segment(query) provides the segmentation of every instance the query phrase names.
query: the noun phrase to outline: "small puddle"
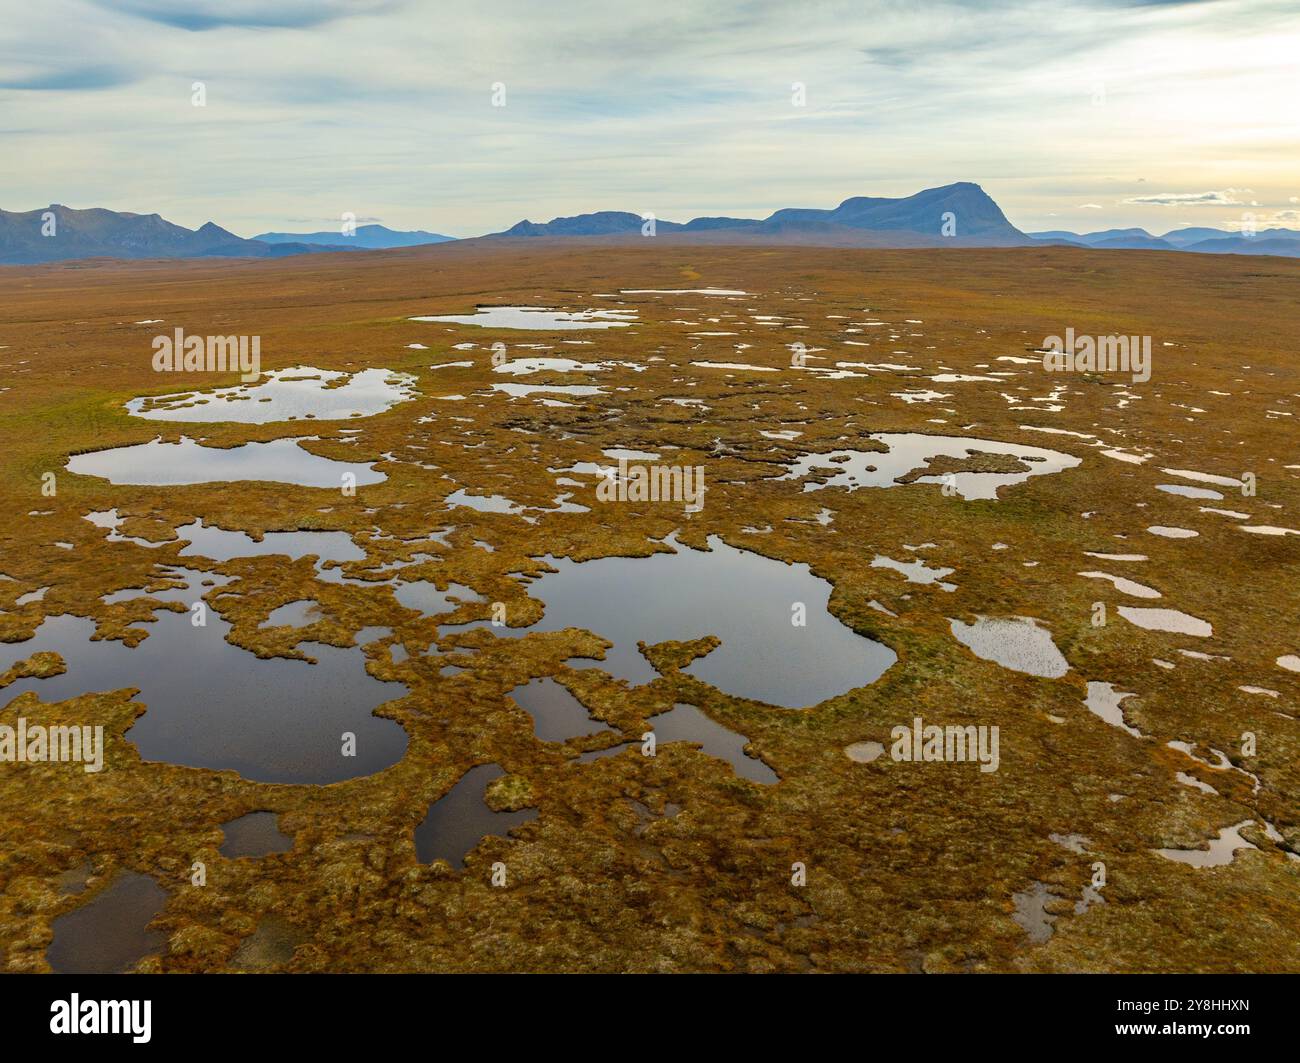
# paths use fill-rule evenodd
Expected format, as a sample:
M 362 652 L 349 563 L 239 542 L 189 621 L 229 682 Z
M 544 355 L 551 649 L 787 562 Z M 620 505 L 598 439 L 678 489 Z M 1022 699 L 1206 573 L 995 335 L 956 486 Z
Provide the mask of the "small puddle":
M 510 697 L 533 717 L 535 735 L 543 742 L 563 742 L 573 737 L 584 736 L 611 730 L 606 724 L 591 719 L 587 710 L 570 691 L 551 677 L 534 679 L 510 692 Z
M 1078 573 L 1081 577 L 1108 581 L 1119 591 L 1134 597 L 1145 599 L 1155 599 L 1161 597 L 1161 592 L 1126 578 L 1100 571 L 1087 571 Z
M 305 627 L 320 621 L 323 617 L 319 604 L 309 599 L 300 599 L 280 606 L 272 610 L 265 621 L 259 624 L 259 629 L 265 629 L 284 626 L 293 627 Z
M 1212 624 L 1178 610 L 1168 609 L 1119 606 L 1116 611 L 1123 617 L 1138 627 L 1149 630 L 1200 637 L 1210 637 L 1213 633 Z
M 1169 468 L 1162 468 L 1164 473 L 1182 478 L 1205 483 L 1210 483 L 1230 488 L 1240 489 L 1242 485 L 1241 479 L 1189 470 L 1184 470 Z
M 461 506 L 483 512 L 514 514 L 522 513 L 526 507 L 500 495 L 481 495 L 471 494 L 462 488 L 452 492 L 444 500 L 444 505 L 450 508 Z
M 180 485 L 243 481 L 276 482 L 308 487 L 340 489 L 347 473 L 354 476 L 357 487 L 383 482 L 387 478 L 367 464 L 338 461 L 314 455 L 298 446 L 298 439 L 280 439 L 267 442 L 252 442 L 226 449 L 202 446 L 192 439 L 184 438 L 175 443 L 152 442 L 73 455 L 65 466 L 70 472 L 102 478 L 119 485 Z
M 691 363 L 692 366 L 710 369 L 759 372 L 780 372 L 777 368 L 766 366 L 761 366 L 749 363 L 740 363 L 705 361 L 696 361 Z
M 180 556 L 202 556 L 218 562 L 239 558 L 273 555 L 283 555 L 295 560 L 313 554 L 322 562 L 332 561 L 339 562 L 364 560 L 366 553 L 355 544 L 348 533 L 340 531 L 298 531 L 265 533 L 260 541 L 244 532 L 205 526 L 200 519 L 176 529 L 178 537 L 188 543 L 180 552 Z
M 727 761 L 739 776 L 761 784 L 773 784 L 780 781 L 780 776 L 763 761 L 745 754 L 744 747 L 748 740 L 746 736 L 732 731 L 714 721 L 693 704 L 676 703 L 671 711 L 652 717 L 648 722 L 649 728 L 655 733 L 656 751 L 667 743 L 682 741 L 700 744 L 705 754 Z
M 266 372 L 264 381 L 220 389 L 135 398 L 126 404 L 131 415 L 150 420 L 199 423 L 226 422 L 261 424 L 299 419 L 337 420 L 375 415 L 415 396 L 415 377 L 381 368 L 369 368 L 353 374 L 309 367 L 297 367 Z
M 904 575 L 909 583 L 928 585 L 936 585 L 946 592 L 953 592 L 958 589 L 955 584 L 943 582 L 941 578 L 952 573 L 955 569 L 944 567 L 932 568 L 919 559 L 908 562 L 898 561 L 883 555 L 878 555 L 873 559 L 871 568 L 886 568 Z
M 292 850 L 294 840 L 280 831 L 278 827 L 278 814 L 270 811 L 257 811 L 242 816 L 221 825 L 225 838 L 219 850 L 222 855 L 230 858 L 257 857 Z
M 446 591 L 439 591 L 434 583 L 424 580 L 398 583 L 393 588 L 394 595 L 398 602 L 406 608 L 416 610 L 427 616 L 452 613 L 464 602 L 479 602 L 483 600 L 471 589 L 455 583 L 450 583 Z
M 703 288 L 699 289 L 628 289 L 620 290 L 620 294 L 670 294 L 674 295 L 693 294 L 711 296 L 740 297 L 747 295 L 747 291 L 715 288 Z
M 1211 489 L 1194 487 L 1186 485 L 1175 485 L 1163 484 L 1155 486 L 1157 490 L 1182 497 L 1197 499 L 1216 500 L 1223 500 L 1224 494 Z
M 66 895 L 79 895 L 84 891 L 93 872 L 92 865 L 87 861 L 60 874 L 58 880 L 60 892 Z
M 493 367 L 493 372 L 514 376 L 523 376 L 545 371 L 563 373 L 600 372 L 609 371 L 610 366 L 602 362 L 585 363 L 574 359 L 551 357 L 529 357 L 515 359 Z
M 484 801 L 487 786 L 505 773 L 497 764 L 486 764 L 470 769 L 447 794 L 432 804 L 424 820 L 415 830 L 415 842 L 418 859 L 425 864 L 441 858 L 455 868 L 464 866 L 464 859 L 486 836 L 496 835 L 504 837 L 511 828 L 536 818 L 537 809 L 523 809 L 511 812 L 495 812 Z
M 291 961 L 296 948 L 304 936 L 286 920 L 274 913 L 263 916 L 255 931 L 241 942 L 232 959 L 232 965 L 243 970 L 260 970 L 283 966 Z
M 495 383 L 494 383 L 491 386 L 492 390 L 506 394 L 514 398 L 527 397 L 534 394 L 558 394 L 573 397 L 588 397 L 605 393 L 605 388 L 589 385 Z
M 1047 678 L 1057 678 L 1069 671 L 1069 664 L 1055 645 L 1049 631 L 1039 626 L 1036 620 L 1024 617 L 994 618 L 979 617 L 972 625 L 950 618 L 952 635 L 980 658 L 991 661 L 1009 669 Z
M 477 307 L 476 313 L 468 315 L 419 316 L 409 319 L 414 321 L 471 325 L 492 328 L 556 331 L 582 329 L 603 329 L 625 327 L 636 322 L 636 312 L 632 310 L 589 310 L 570 312 L 527 306 Z
M 951 471 L 953 487 L 963 498 L 996 500 L 998 487 L 1021 483 L 1033 476 L 1051 474 L 1080 465 L 1081 458 L 1046 449 L 982 439 L 931 435 L 919 433 L 873 433 L 870 438 L 887 445 L 888 451 L 839 450 L 803 456 L 791 464 L 787 473 L 777 479 L 802 479 L 815 471 L 835 470 L 824 482 L 804 483 L 804 492 L 842 486 L 851 491 L 864 487 L 889 488 L 900 486 L 898 478 L 928 467 L 935 458 L 978 461 L 980 455 L 1011 457 L 1025 467 L 1021 470 L 1009 472 Z M 916 477 L 914 483 L 944 483 L 945 473 L 938 471 Z
M 1141 732 L 1127 723 L 1124 717 L 1121 704 L 1124 699 L 1135 696 L 1132 692 L 1123 692 L 1116 690 L 1112 684 L 1090 680 L 1087 684 L 1086 708 L 1110 725 L 1123 730 L 1135 738 L 1145 737 Z
M 1012 920 L 1024 929 L 1031 944 L 1042 944 L 1050 939 L 1054 931 L 1053 925 L 1057 917 L 1047 912 L 1046 906 L 1055 897 L 1042 882 L 1034 881 L 1029 889 L 1012 895 L 1015 908 Z
M 129 871 L 118 872 L 110 884 L 87 903 L 55 919 L 52 924 L 54 937 L 46 953 L 47 960 L 56 973 L 121 973 L 131 970 L 142 959 L 161 950 L 167 943 L 166 935 L 148 929 L 148 925 L 161 911 L 168 896 L 151 876 Z
M 1197 867 L 1215 867 L 1232 863 L 1236 851 L 1242 849 L 1257 849 L 1258 847 L 1240 836 L 1240 830 L 1253 821 L 1247 820 L 1222 828 L 1216 837 L 1208 840 L 1206 848 L 1188 849 L 1164 848 L 1152 850 L 1167 859 Z

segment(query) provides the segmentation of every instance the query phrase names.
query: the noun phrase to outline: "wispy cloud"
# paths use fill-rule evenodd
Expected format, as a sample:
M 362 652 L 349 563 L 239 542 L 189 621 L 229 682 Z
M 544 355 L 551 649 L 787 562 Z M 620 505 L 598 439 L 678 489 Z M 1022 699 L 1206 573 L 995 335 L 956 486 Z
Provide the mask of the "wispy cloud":
M 304 28 L 318 26 L 352 15 L 369 14 L 398 6 L 398 0 L 209 0 L 201 4 L 186 0 L 93 0 L 102 8 L 135 16 L 164 25 L 191 31 L 202 31 L 225 27 L 278 28 Z
M 1172 206 L 1195 206 L 1199 205 L 1218 206 L 1227 206 L 1244 205 L 1244 201 L 1235 197 L 1240 193 L 1247 190 L 1228 189 L 1219 191 L 1210 191 L 1195 193 L 1161 193 L 1153 195 L 1133 197 L 1123 200 L 1125 204 Z
M 830 206 L 853 194 L 899 195 L 955 180 L 977 180 L 1026 229 L 1039 229 L 1052 212 L 1086 210 L 1115 225 L 1156 224 L 1168 206 L 1193 206 L 1217 222 L 1241 211 L 1236 194 L 1143 191 L 1251 186 L 1264 204 L 1281 205 L 1300 182 L 1292 87 L 1300 21 L 1293 0 L 1221 0 L 1215 3 L 1144 3 L 1139 0 L 1045 0 L 1027 5 L 995 0 L 824 0 L 812 5 L 773 0 L 663 0 L 653 5 L 611 5 L 605 0 L 493 0 L 490 6 L 417 0 L 44 0 L 9 22 L 0 51 L 0 107 L 23 116 L 20 131 L 5 138 L 5 208 L 29 208 L 55 201 L 162 213 L 186 225 L 214 219 L 242 233 L 286 228 L 290 217 L 383 216 L 386 224 L 467 235 L 504 228 L 523 217 L 544 218 L 596 209 L 650 210 L 670 219 L 724 213 L 756 217 L 782 206 Z M 206 107 L 191 106 L 193 82 L 205 83 Z M 492 106 L 499 82 L 506 106 Z
M 0 75 L 0 88 L 21 91 L 92 91 L 120 87 L 136 80 L 138 74 L 128 67 L 109 64 L 74 65 L 33 63 L 25 70 L 20 67 Z

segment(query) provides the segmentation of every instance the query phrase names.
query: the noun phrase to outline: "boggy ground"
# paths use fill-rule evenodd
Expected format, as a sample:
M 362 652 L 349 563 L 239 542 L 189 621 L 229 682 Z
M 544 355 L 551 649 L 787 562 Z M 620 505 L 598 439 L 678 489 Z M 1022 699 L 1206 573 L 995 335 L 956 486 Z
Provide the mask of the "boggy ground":
M 105 771 L 89 776 L 77 764 L 0 765 L 0 955 L 7 971 L 44 971 L 55 918 L 95 899 L 123 871 L 152 875 L 168 896 L 152 927 L 167 937 L 140 970 L 983 971 L 1300 971 L 1300 677 L 1276 662 L 1300 651 L 1300 536 L 1244 533 L 1243 526 L 1300 527 L 1299 263 L 1282 260 L 1075 250 L 901 251 L 687 247 L 649 240 L 643 246 L 489 243 L 261 263 L 86 264 L 0 271 L 0 458 L 7 504 L 0 511 L 0 639 L 18 644 L 55 613 L 92 618 L 102 639 L 146 639 L 157 602 L 101 600 L 124 587 L 160 592 L 171 563 L 235 577 L 207 594 L 237 644 L 260 656 L 311 654 L 310 641 L 346 646 L 367 625 L 394 632 L 366 647 L 367 669 L 410 690 L 379 708 L 410 736 L 405 757 L 380 773 L 326 786 L 258 784 L 226 772 L 141 761 L 129 730 L 147 706 L 111 689 L 48 705 L 26 692 L 0 718 L 103 724 L 110 739 Z M 515 626 L 542 614 L 519 574 L 545 571 L 540 556 L 646 555 L 676 529 L 680 543 L 702 546 L 709 534 L 769 557 L 807 563 L 834 586 L 832 613 L 900 658 L 877 682 L 801 711 L 739 701 L 677 671 L 711 643 L 646 648 L 663 675 L 642 688 L 564 662 L 602 654 L 600 634 L 575 629 L 510 639 L 446 623 L 487 617 L 497 601 Z M 152 337 L 180 326 L 189 334 L 260 334 L 264 367 L 385 368 L 416 375 L 418 398 L 366 419 L 268 424 L 175 424 L 127 416 L 128 398 L 236 383 L 235 376 L 158 376 L 150 367 Z M 869 432 L 957 434 L 1048 448 L 1082 458 L 1079 466 L 1001 489 L 998 501 L 968 501 L 930 482 L 848 491 L 777 479 L 801 454 L 871 447 Z M 256 483 L 134 488 L 64 471 L 70 453 L 188 435 L 217 446 L 311 434 L 311 453 L 375 464 L 385 483 L 342 491 Z M 482 841 L 462 867 L 418 862 L 413 829 L 472 766 L 491 762 L 507 773 L 487 791 L 494 808 L 535 808 L 533 821 Z M 180 559 L 175 529 L 196 519 L 233 531 L 344 530 L 367 555 L 329 583 L 309 558 Z M 702 512 L 686 517 L 679 503 L 598 502 L 595 475 L 557 472 L 617 446 L 661 453 L 663 462 L 704 466 L 709 491 Z M 877 741 L 913 719 L 1000 727 L 1000 766 L 850 760 L 846 745 Z M 1043 622 L 1071 667 L 1061 678 L 1038 678 L 976 657 L 950 634 L 949 619 L 1029 615 Z M 652 760 L 636 747 L 651 715 L 685 700 L 740 734 L 782 780 L 765 787 L 689 745 L 664 743 Z M 1153 379 L 1045 373 L 1031 349 L 1067 329 L 1153 336 Z M 470 313 L 478 303 L 637 310 L 635 325 L 598 331 L 526 332 L 415 322 L 412 315 Z M 543 744 L 508 690 L 550 674 L 617 732 Z M 251 860 L 222 857 L 220 824 L 253 810 L 275 811 L 293 849 Z M 386 579 L 418 553 L 400 577 L 472 587 L 479 599 L 435 620 L 399 606 Z M 1141 629 L 1118 615 L 1122 605 L 1178 609 L 1213 624 L 1208 639 Z M 512 358 L 547 356 L 641 366 L 519 376 L 493 372 L 494 341 Z M 1219 866 L 1193 867 L 1153 851 L 1195 848 L 1240 822 L 1247 847 Z M 871 564 L 878 555 L 951 569 L 952 592 Z M 305 598 L 322 606 L 314 627 L 258 629 L 273 608 Z M 1087 682 L 1114 684 L 1130 734 L 1086 708 Z M 492 383 L 599 385 L 600 395 L 510 397 Z M 520 516 L 446 505 L 459 488 L 531 506 Z M 1163 473 L 1167 468 L 1257 479 L 1256 495 Z M 60 671 L 63 661 L 20 654 L 0 683 Z M 1099 570 L 1159 590 L 1160 600 L 1141 600 L 1082 572 Z M 747 296 L 618 295 L 621 289 L 740 288 Z M 152 542 L 113 541 L 84 514 L 112 509 L 123 519 L 116 534 Z M 1210 487 L 1222 502 L 1160 492 L 1157 484 Z M 775 372 L 694 367 L 696 360 L 762 366 Z M 634 743 L 613 756 L 576 760 L 619 739 Z M 196 675 L 195 711 L 217 711 Z M 1162 538 L 1150 526 L 1196 530 L 1196 537 Z M 1144 562 L 1092 558 L 1084 552 L 1146 555 Z M 588 512 L 557 510 L 562 491 Z

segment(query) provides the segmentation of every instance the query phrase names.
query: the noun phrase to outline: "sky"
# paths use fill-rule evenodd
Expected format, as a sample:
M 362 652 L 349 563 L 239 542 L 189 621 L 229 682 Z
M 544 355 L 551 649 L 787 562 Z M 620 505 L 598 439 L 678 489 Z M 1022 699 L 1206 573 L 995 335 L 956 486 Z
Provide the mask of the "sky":
M 979 182 L 1023 231 L 1141 226 L 1157 234 L 1183 226 L 1300 226 L 1300 4 L 1295 0 L 947 0 L 669 0 L 622 4 L 601 0 L 41 0 L 0 2 L 0 209 L 33 210 L 53 203 L 155 214 L 191 228 L 211 220 L 239 234 L 339 229 L 343 218 L 464 237 L 593 210 L 626 210 L 678 221 L 704 215 L 763 217 L 781 207 L 831 207 L 854 195 L 900 196 L 960 180 Z

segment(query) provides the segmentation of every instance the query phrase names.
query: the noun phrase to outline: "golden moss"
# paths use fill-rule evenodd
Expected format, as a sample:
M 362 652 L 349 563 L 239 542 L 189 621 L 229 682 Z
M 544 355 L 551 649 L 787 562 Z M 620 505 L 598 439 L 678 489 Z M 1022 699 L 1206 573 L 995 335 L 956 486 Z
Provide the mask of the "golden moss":
M 1298 683 L 1273 660 L 1296 651 L 1300 558 L 1295 538 L 1258 537 L 1155 488 L 1167 467 L 1259 476 L 1259 497 L 1224 501 L 1261 524 L 1296 524 L 1296 418 L 1266 414 L 1294 408 L 1297 262 L 1049 249 L 886 251 L 675 247 L 667 242 L 627 247 L 468 245 L 260 263 L 178 263 L 8 270 L 0 278 L 0 317 L 10 346 L 0 408 L 0 460 L 15 503 L 0 510 L 0 638 L 11 648 L 61 612 L 94 620 L 98 637 L 139 644 L 155 610 L 186 607 L 148 597 L 179 586 L 168 565 L 229 577 L 202 589 L 207 606 L 231 624 L 230 641 L 257 657 L 312 658 L 303 640 L 348 647 L 364 627 L 392 630 L 365 647 L 366 670 L 410 691 L 381 709 L 409 734 L 406 756 L 378 774 L 321 787 L 253 784 L 232 773 L 141 761 L 128 730 L 146 707 L 117 690 L 46 705 L 24 693 L 0 717 L 106 727 L 107 769 L 93 777 L 71 764 L 0 764 L 0 965 L 43 971 L 54 918 L 90 900 L 122 868 L 153 876 L 169 898 L 156 923 L 169 945 L 140 970 L 737 971 L 1300 970 L 1300 865 L 1258 826 L 1229 866 L 1191 869 L 1150 852 L 1164 845 L 1194 845 L 1230 822 L 1267 821 L 1300 853 Z M 600 632 L 519 633 L 543 614 L 526 581 L 549 570 L 543 557 L 649 556 L 676 530 L 680 543 L 702 548 L 711 534 L 832 581 L 831 612 L 900 655 L 880 681 L 798 712 L 727 696 L 680 670 L 717 644 L 711 637 L 644 647 L 661 678 L 640 687 L 565 662 L 605 656 Z M 416 375 L 419 396 L 371 419 L 202 426 L 207 446 L 315 435 L 303 448 L 335 460 L 374 462 L 387 479 L 353 494 L 264 483 L 132 488 L 63 471 L 69 453 L 196 434 L 192 425 L 129 418 L 126 399 L 178 390 L 152 372 L 144 317 L 182 323 L 188 333 L 258 333 L 266 366 L 387 367 Z M 802 453 L 876 449 L 876 431 L 959 433 L 1061 449 L 1082 457 L 1080 467 L 1006 488 L 996 503 L 947 498 L 935 483 L 845 492 L 774 479 Z M 1065 326 L 1156 337 L 1155 377 L 1121 407 L 1108 381 L 1048 377 L 1033 365 L 997 384 L 944 384 L 952 398 L 907 404 L 891 395 L 921 382 L 905 372 L 838 379 L 791 367 L 787 341 L 861 360 L 932 364 L 977 376 L 1000 355 L 1021 357 Z M 554 337 L 409 322 L 411 315 L 462 312 L 479 302 L 586 307 L 598 292 L 682 284 L 752 291 L 738 302 L 638 296 L 636 327 Z M 470 767 L 488 762 L 506 771 L 487 791 L 492 809 L 537 808 L 538 816 L 506 837 L 486 836 L 461 869 L 417 860 L 412 831 Z M 659 503 L 601 504 L 593 486 L 557 487 L 560 472 L 618 446 L 707 469 L 704 511 Z M 490 343 L 546 343 L 593 338 L 574 358 L 636 362 L 644 371 L 533 375 L 523 382 L 592 383 L 605 393 L 560 407 L 491 392 Z M 877 740 L 919 715 L 928 722 L 1000 726 L 1001 766 L 849 761 L 845 745 Z M 948 617 L 1027 615 L 1042 619 L 1073 667 L 1061 680 L 1038 679 L 976 658 L 948 634 Z M 366 559 L 335 564 L 270 555 L 219 562 L 185 553 L 174 529 L 194 520 L 232 531 L 346 531 Z M 747 738 L 782 782 L 764 787 L 683 742 L 640 755 L 647 718 L 685 700 Z M 507 692 L 549 674 L 616 731 L 544 744 Z M 1137 579 L 1215 627 L 1208 643 L 1138 629 L 1114 614 L 1129 598 L 1078 573 L 1086 566 Z M 680 324 L 720 313 L 782 315 L 808 328 L 750 330 L 743 358 L 780 374 L 691 369 L 703 346 Z M 254 810 L 273 810 L 294 848 L 258 860 L 221 857 L 219 824 Z M 468 586 L 478 597 L 435 619 L 399 605 L 388 580 Z M 1133 739 L 1083 707 L 1090 679 L 1136 693 L 1123 709 L 1148 740 Z M 1014 920 L 1014 897 L 1035 882 L 1050 890 L 1053 936 L 1034 946 Z M 913 547 L 926 563 L 954 568 L 952 594 L 870 564 Z M 532 519 L 448 505 L 455 489 L 510 498 Z M 261 627 L 275 607 L 304 598 L 320 606 L 307 629 Z M 934 460 L 925 472 L 1014 471 L 1003 456 Z M 60 672 L 56 654 L 28 654 L 0 683 Z M 886 319 L 896 338 L 854 333 L 872 349 L 841 347 L 848 324 Z M 1223 751 L 1240 770 L 1216 771 L 1166 744 Z M 1104 902 L 1075 909 L 1099 862 L 1105 865 Z M 114 542 L 83 516 L 113 507 L 123 519 Z M 1197 540 L 1156 540 L 1145 526 L 1196 526 Z M 1093 441 L 1156 457 L 1142 465 L 1105 458 Z M 1148 554 L 1140 567 L 1086 558 L 1082 551 Z M 1035 400 L 1064 385 L 1059 413 Z M 128 587 L 146 595 L 109 605 L 103 598 Z M 1094 602 L 1106 602 L 1110 622 L 1094 627 Z M 1181 772 L 1215 788 L 1213 796 L 1179 781 Z M 561 490 L 589 512 L 560 511 Z M 1079 834 L 1081 853 L 1051 839 Z M 1231 659 L 1187 659 L 1183 647 Z

